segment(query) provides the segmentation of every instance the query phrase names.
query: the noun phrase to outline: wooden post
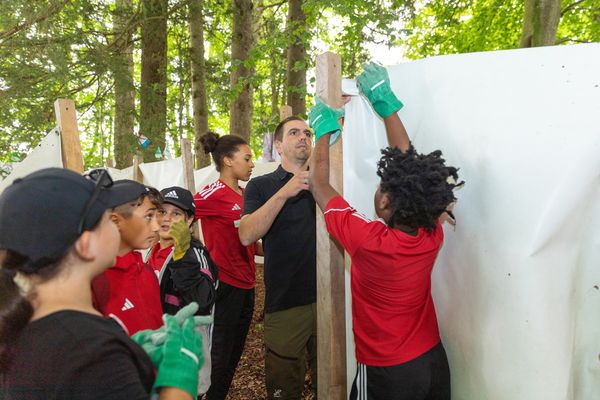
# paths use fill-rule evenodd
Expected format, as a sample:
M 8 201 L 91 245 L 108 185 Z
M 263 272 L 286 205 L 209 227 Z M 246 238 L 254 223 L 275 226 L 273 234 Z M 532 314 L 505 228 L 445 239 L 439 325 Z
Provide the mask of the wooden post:
M 181 147 L 182 163 L 183 171 L 184 187 L 187 189 L 193 194 L 196 192 L 195 186 L 194 169 L 194 158 L 192 154 L 190 140 L 181 138 Z M 197 220 L 193 232 L 193 236 L 199 239 L 204 243 L 204 240 L 201 228 L 201 224 L 200 220 Z
M 284 106 L 281 106 L 279 111 L 280 115 L 280 121 L 281 121 L 293 115 L 293 111 L 291 106 L 287 105 L 282 105 Z
M 318 356 L 318 398 L 332 400 L 342 400 L 347 398 L 346 391 L 346 350 L 345 327 L 345 275 L 344 252 L 340 245 L 329 237 L 327 232 L 322 213 L 318 212 L 317 217 L 317 318 L 318 340 L 317 344 Z M 342 107 L 341 74 L 341 59 L 339 55 L 327 52 L 318 56 L 316 62 L 316 94 L 326 103 L 334 107 Z M 330 148 L 330 183 L 339 193 L 343 192 L 342 138 Z
M 56 118 L 58 127 L 60 132 L 61 140 L 62 157 L 63 167 L 72 170 L 81 174 L 84 172 L 84 167 L 79 134 L 75 105 L 74 101 L 69 99 L 57 99 L 54 104 Z
M 144 179 L 143 173 L 142 172 L 139 167 L 139 166 L 143 161 L 143 156 L 140 154 L 135 154 L 133 157 L 133 180 L 137 181 L 138 182 L 143 183 Z

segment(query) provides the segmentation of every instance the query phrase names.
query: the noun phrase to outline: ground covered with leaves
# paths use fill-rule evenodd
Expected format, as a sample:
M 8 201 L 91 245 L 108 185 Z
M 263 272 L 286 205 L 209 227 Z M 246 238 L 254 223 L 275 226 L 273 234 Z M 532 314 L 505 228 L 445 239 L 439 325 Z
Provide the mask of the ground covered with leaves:
M 264 348 L 263 333 L 264 329 L 263 322 L 264 296 L 263 265 L 257 264 L 257 281 L 255 299 L 255 308 L 252 322 L 246 342 L 245 349 L 237 368 L 227 399 L 230 400 L 244 400 L 265 399 L 266 395 L 264 366 Z M 314 399 L 310 391 L 309 378 L 307 374 L 302 398 L 308 400 Z

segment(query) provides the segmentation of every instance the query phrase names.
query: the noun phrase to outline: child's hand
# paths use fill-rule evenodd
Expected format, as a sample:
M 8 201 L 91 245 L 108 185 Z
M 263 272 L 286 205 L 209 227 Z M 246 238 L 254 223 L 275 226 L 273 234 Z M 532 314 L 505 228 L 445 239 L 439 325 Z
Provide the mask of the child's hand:
M 389 77 L 386 69 L 382 66 L 372 62 L 363 64 L 363 72 L 357 78 L 357 85 L 360 91 L 368 100 L 376 112 L 381 118 L 385 118 L 401 109 L 403 105 L 401 101 L 397 98 L 391 89 Z
M 186 222 L 182 220 L 171 224 L 169 231 L 169 235 L 171 236 L 175 243 L 174 247 L 173 260 L 175 261 L 179 260 L 183 257 L 190 246 L 191 236 L 190 229 Z
M 315 105 L 311 108 L 308 115 L 310 126 L 315 131 L 315 143 L 323 134 L 331 133 L 330 144 L 333 144 L 338 139 L 341 132 L 341 128 L 338 120 L 344 116 L 344 108 L 339 109 L 333 108 L 322 102 L 319 97 L 316 97 Z

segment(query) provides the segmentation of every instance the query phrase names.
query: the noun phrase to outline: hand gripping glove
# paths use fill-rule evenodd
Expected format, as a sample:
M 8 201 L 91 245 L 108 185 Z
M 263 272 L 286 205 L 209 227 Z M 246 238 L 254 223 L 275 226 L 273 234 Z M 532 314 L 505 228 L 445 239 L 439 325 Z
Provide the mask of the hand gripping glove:
M 191 394 L 194 399 L 197 397 L 198 377 L 198 372 L 203 363 L 202 352 L 202 341 L 200 335 L 194 331 L 195 324 L 192 317 L 188 318 L 183 324 L 183 326 L 179 326 L 174 316 L 164 315 L 163 318 L 167 332 L 166 339 L 163 346 L 163 350 L 162 361 L 158 367 L 158 372 L 154 385 L 154 389 L 158 389 L 162 387 L 177 387 Z
M 176 261 L 181 260 L 190 246 L 191 236 L 190 229 L 186 222 L 182 220 L 172 223 L 169 230 L 169 234 L 172 238 L 175 244 L 174 245 L 173 260 Z
M 357 77 L 357 85 L 360 91 L 368 100 L 376 112 L 381 118 L 385 118 L 394 113 L 400 110 L 403 106 L 402 102 L 397 98 L 391 89 L 389 77 L 386 69 L 379 65 L 372 62 L 363 64 L 363 72 Z
M 330 145 L 334 144 L 340 136 L 341 130 L 338 120 L 344 116 L 344 109 L 339 109 L 333 108 L 322 102 L 320 98 L 316 97 L 315 105 L 311 108 L 308 115 L 310 126 L 315 131 L 315 143 L 323 135 L 331 132 L 330 141 Z

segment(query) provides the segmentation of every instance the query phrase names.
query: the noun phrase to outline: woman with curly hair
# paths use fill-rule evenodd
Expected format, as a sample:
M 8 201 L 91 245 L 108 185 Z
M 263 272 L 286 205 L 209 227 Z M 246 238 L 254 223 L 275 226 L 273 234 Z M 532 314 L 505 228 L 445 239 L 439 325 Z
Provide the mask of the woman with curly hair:
M 351 389 L 350 399 L 439 400 L 450 400 L 450 374 L 446 354 L 440 339 L 435 310 L 431 294 L 431 273 L 443 239 L 443 230 L 438 219 L 445 213 L 454 218 L 448 208 L 455 200 L 453 190 L 458 177 L 456 168 L 446 166 L 439 150 L 426 155 L 415 152 L 397 112 L 403 105 L 391 91 L 387 70 L 373 63 L 364 65 L 364 71 L 357 79 L 358 87 L 384 122 L 389 145 L 378 163 L 377 175 L 382 179 L 374 197 L 376 215 L 380 218 L 372 221 L 357 213 L 329 184 L 329 155 L 328 144 L 340 131 L 338 119 L 344 112 L 330 108 L 318 100 L 309 115 L 317 140 L 310 168 L 310 188 L 317 203 L 323 211 L 328 232 L 337 239 L 352 258 L 351 281 L 353 328 L 358 365 L 357 374 Z

